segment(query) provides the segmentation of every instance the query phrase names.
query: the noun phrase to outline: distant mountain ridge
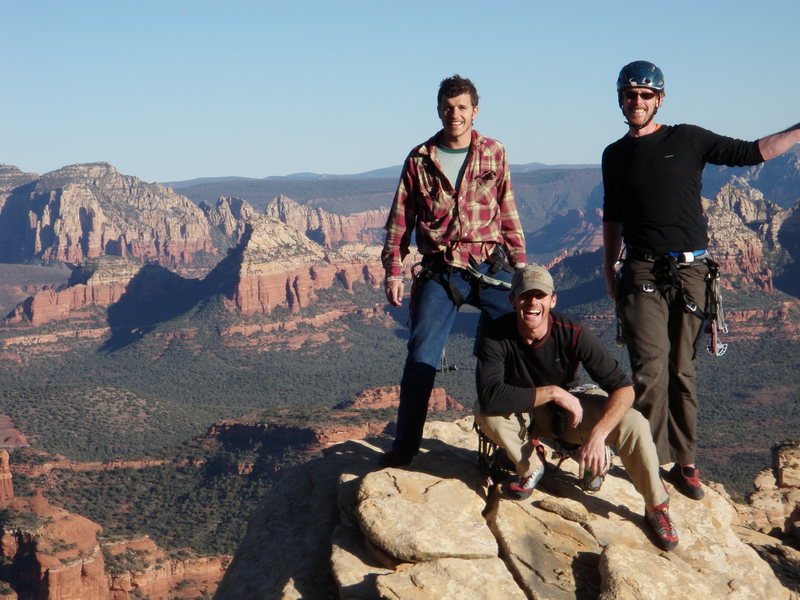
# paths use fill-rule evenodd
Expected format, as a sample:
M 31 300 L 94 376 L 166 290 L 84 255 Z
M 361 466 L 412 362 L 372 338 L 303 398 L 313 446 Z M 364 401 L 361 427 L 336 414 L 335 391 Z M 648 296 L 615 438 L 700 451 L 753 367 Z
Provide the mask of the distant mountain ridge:
M 394 165 L 388 167 L 352 174 L 322 174 L 310 172 L 295 173 L 282 176 L 267 176 L 263 178 L 258 178 L 237 176 L 205 177 L 186 180 L 168 181 L 158 182 L 175 190 L 197 185 L 212 184 L 234 181 L 281 181 L 304 180 L 327 180 L 382 179 L 398 179 L 402 169 L 402 165 Z M 535 162 L 524 164 L 509 164 L 512 174 L 545 169 L 570 169 L 599 168 L 598 164 L 567 164 L 549 165 L 544 163 Z
M 11 166 L 0 167 L 0 262 L 62 261 L 74 265 L 104 256 L 128 257 L 141 264 L 154 261 L 164 267 L 187 275 L 205 276 L 229 249 L 240 244 L 247 224 L 259 220 L 274 239 L 288 239 L 278 229 L 286 226 L 300 235 L 286 247 L 272 249 L 284 257 L 269 269 L 288 272 L 300 266 L 286 259 L 300 239 L 313 243 L 316 260 L 342 262 L 334 257 L 340 246 L 353 242 L 369 246 L 380 245 L 389 203 L 388 192 L 376 193 L 389 180 L 373 179 L 315 181 L 295 180 L 291 185 L 312 185 L 300 200 L 280 193 L 257 206 L 241 196 L 223 196 L 198 204 L 162 185 L 145 183 L 135 177 L 123 175 L 106 162 L 68 166 L 44 175 L 26 174 Z M 707 213 L 712 234 L 711 247 L 728 274 L 728 285 L 772 291 L 776 273 L 779 288 L 800 295 L 800 285 L 792 283 L 800 269 L 800 247 L 793 232 L 800 230 L 796 207 L 782 208 L 750 185 L 749 177 L 787 197 L 800 190 L 800 154 L 793 152 L 761 168 L 733 175 L 717 197 L 708 200 Z M 533 164 L 531 171 L 516 173 L 514 180 L 519 213 L 527 234 L 530 259 L 549 264 L 570 255 L 596 251 L 601 247 L 602 185 L 598 168 L 545 169 Z M 354 199 L 372 208 L 343 214 L 324 207 Z M 281 300 L 256 301 L 266 306 L 293 305 L 293 293 L 283 293 Z M 355 262 L 376 264 L 378 250 L 374 247 Z M 35 301 L 15 314 L 31 316 Z M 328 197 L 313 196 L 322 189 Z M 55 290 L 44 295 L 57 299 Z M 721 173 L 713 171 L 719 182 L 723 180 Z M 248 183 L 236 180 L 229 185 Z M 119 290 L 107 298 L 118 297 Z

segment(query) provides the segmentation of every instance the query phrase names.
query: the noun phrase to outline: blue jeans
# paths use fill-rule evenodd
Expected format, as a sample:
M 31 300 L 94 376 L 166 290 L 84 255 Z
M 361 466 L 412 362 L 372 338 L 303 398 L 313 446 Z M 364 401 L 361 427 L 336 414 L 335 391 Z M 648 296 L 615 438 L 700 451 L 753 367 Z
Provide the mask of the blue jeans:
M 428 409 L 429 400 L 438 366 L 458 309 L 451 295 L 450 287 L 457 289 L 466 303 L 482 310 L 476 336 L 480 336 L 482 325 L 512 310 L 507 288 L 479 287 L 477 281 L 465 270 L 454 268 L 450 274 L 442 267 L 432 267 L 440 280 L 430 279 L 418 282 L 412 292 L 410 319 L 410 337 L 407 345 L 408 353 L 401 381 L 396 433 L 393 448 L 412 457 L 418 453 Z M 510 282 L 513 273 L 502 271 L 489 275 L 494 279 Z M 482 273 L 488 273 L 490 263 L 483 263 L 475 267 Z

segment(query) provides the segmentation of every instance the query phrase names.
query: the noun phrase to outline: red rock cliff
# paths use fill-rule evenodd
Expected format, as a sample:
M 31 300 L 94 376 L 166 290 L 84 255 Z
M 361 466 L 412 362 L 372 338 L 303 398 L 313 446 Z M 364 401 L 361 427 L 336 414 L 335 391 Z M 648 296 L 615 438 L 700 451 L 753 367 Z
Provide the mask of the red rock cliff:
M 197 252 L 217 253 L 211 241 L 208 222 L 200 209 L 186 198 L 159 184 L 147 184 L 135 177 L 121 175 L 107 162 L 69 166 L 41 176 L 32 184 L 15 188 L 7 195 L 2 211 L 4 229 L 0 234 L 0 260 L 8 262 L 23 262 L 33 259 L 77 264 L 86 259 L 106 255 L 129 256 L 139 259 L 155 259 L 166 265 L 190 263 Z
M 269 313 L 277 306 L 284 306 L 295 312 L 309 305 L 315 289 L 329 289 L 337 279 L 348 291 L 356 280 L 373 285 L 382 280 L 382 268 L 378 260 L 349 257 L 340 253 L 326 252 L 324 248 L 281 222 L 269 216 L 255 216 L 251 222 L 250 236 L 243 241 L 240 272 L 232 300 L 237 309 L 244 314 Z
M 0 577 L 13 587 L 18 597 L 33 600 L 125 600 L 146 597 L 156 600 L 193 599 L 204 593 L 212 595 L 231 557 L 226 556 L 194 557 L 185 552 L 170 557 L 146 536 L 133 540 L 99 543 L 101 527 L 88 519 L 51 505 L 41 494 L 26 498 L 14 498 L 8 466 L 8 453 L 0 450 L 0 553 L 4 559 Z
M 345 216 L 329 213 L 321 209 L 301 205 L 285 196 L 281 195 L 268 203 L 265 209 L 265 214 L 274 217 L 299 232 L 316 241 L 326 247 L 330 247 L 343 242 L 372 242 L 372 236 L 369 230 L 381 229 L 385 225 L 388 214 L 388 208 L 384 208 L 355 213 Z

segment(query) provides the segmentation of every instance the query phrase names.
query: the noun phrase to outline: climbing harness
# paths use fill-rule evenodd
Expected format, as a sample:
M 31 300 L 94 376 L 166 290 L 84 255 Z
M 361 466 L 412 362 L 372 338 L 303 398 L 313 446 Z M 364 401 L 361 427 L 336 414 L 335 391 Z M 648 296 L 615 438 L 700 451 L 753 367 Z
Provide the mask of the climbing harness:
M 514 472 L 513 465 L 511 465 L 503 449 L 499 447 L 486 436 L 480 429 L 476 421 L 474 427 L 478 437 L 478 469 L 486 476 L 486 483 L 490 492 L 504 479 Z
M 481 430 L 476 421 L 473 426 L 478 436 L 478 468 L 486 477 L 486 484 L 489 494 L 503 481 L 516 475 L 515 466 L 504 450 L 487 437 Z M 541 463 L 547 470 L 550 466 L 546 459 L 546 450 L 542 443 L 536 438 L 529 438 Z M 527 429 L 523 426 L 522 430 L 527 437 Z
M 490 287 L 501 289 L 511 289 L 511 284 L 491 276 L 500 271 L 514 272 L 514 268 L 506 261 L 503 252 L 496 248 L 489 257 L 490 265 L 487 273 L 482 273 L 471 262 L 463 271 L 469 274 L 472 280 L 470 291 L 467 298 L 453 285 L 452 280 L 453 275 L 458 269 L 444 263 L 441 253 L 430 257 L 424 257 L 422 261 L 411 266 L 412 286 L 410 300 L 410 311 L 414 302 L 415 292 L 419 286 L 429 280 L 434 280 L 447 290 L 457 310 L 472 297 L 479 298 L 480 290 Z M 447 360 L 445 350 L 443 350 L 437 372 L 442 373 L 457 371 L 459 366 L 449 364 Z
M 728 333 L 728 328 L 725 321 L 721 298 L 719 265 L 709 257 L 706 250 L 687 252 L 671 252 L 660 254 L 637 248 L 627 247 L 625 251 L 628 258 L 650 261 L 654 263 L 654 272 L 676 290 L 686 312 L 693 314 L 706 324 L 704 331 L 711 337 L 706 351 L 715 356 L 722 356 L 727 352 L 728 344 L 720 342 L 720 333 Z M 696 261 L 703 261 L 710 268 L 706 280 L 705 305 L 702 309 L 691 299 L 686 290 L 678 270 Z M 617 309 L 617 344 L 625 344 L 621 317 Z M 641 285 L 642 293 L 655 293 L 658 288 L 654 283 L 648 282 Z M 618 285 L 621 278 L 620 271 L 617 271 Z
M 453 285 L 451 280 L 453 273 L 459 269 L 444 263 L 441 253 L 428 257 L 424 257 L 422 261 L 414 264 L 411 269 L 412 278 L 414 282 L 412 289 L 412 303 L 414 288 L 428 280 L 432 279 L 447 289 L 453 302 L 458 310 L 473 293 L 478 298 L 481 289 L 492 287 L 500 289 L 510 289 L 510 284 L 492 276 L 501 271 L 513 273 L 515 269 L 506 261 L 503 252 L 496 248 L 489 257 L 490 266 L 487 273 L 481 273 L 472 262 L 464 270 L 472 279 L 473 286 L 467 298 Z

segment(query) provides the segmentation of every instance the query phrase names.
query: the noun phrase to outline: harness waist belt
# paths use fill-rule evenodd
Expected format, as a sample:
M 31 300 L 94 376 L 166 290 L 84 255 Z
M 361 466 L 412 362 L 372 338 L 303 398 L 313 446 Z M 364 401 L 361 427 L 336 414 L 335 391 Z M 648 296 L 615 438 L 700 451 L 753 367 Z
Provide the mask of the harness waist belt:
M 637 260 L 654 261 L 661 258 L 678 258 L 680 263 L 690 263 L 705 257 L 707 253 L 706 249 L 692 251 L 680 252 L 670 252 L 658 253 L 643 249 L 631 247 L 626 247 L 626 257 Z

